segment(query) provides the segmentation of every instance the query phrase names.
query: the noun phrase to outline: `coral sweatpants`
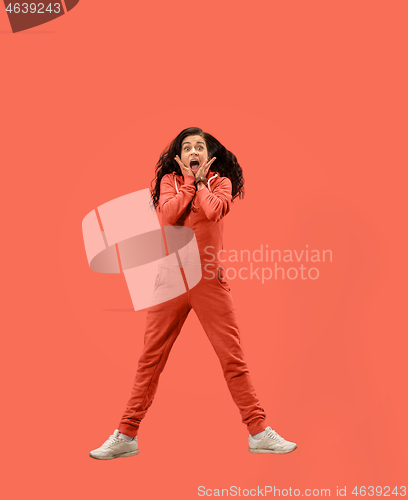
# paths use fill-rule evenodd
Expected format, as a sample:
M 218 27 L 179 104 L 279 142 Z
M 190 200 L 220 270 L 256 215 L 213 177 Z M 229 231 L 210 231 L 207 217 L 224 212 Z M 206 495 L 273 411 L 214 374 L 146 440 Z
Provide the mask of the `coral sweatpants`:
M 220 361 L 225 379 L 233 399 L 241 413 L 242 421 L 247 427 L 250 434 L 257 434 L 265 429 L 265 413 L 259 402 L 252 384 L 241 346 L 236 310 L 232 299 L 229 286 L 224 275 L 224 269 L 216 267 L 208 272 L 203 269 L 203 277 L 197 285 L 189 291 L 183 268 L 177 268 L 177 272 L 181 272 L 186 286 L 186 293 L 148 309 L 143 351 L 140 358 L 132 392 L 125 411 L 118 427 L 120 432 L 133 437 L 137 435 L 140 424 L 152 402 L 157 389 L 160 375 L 164 368 L 171 349 L 191 309 L 195 311 Z

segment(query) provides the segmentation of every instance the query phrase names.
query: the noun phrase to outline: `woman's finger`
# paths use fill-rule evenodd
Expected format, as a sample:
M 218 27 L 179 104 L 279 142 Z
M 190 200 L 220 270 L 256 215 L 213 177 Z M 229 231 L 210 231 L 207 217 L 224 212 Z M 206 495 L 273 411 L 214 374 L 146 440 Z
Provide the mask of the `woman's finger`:
M 184 169 L 185 170 L 187 168 L 180 159 L 176 156 L 175 159 L 182 170 Z
M 180 167 L 182 175 L 184 176 L 187 175 L 194 175 L 192 171 L 189 167 L 184 164 L 178 156 L 177 155 L 174 159 L 176 160 Z
M 216 159 L 215 157 L 211 159 L 205 166 L 205 174 L 207 174 L 209 169 L 211 165 L 215 160 Z
M 209 168 L 214 161 L 215 161 L 216 157 L 213 157 L 210 161 L 206 162 L 206 169 L 207 167 Z

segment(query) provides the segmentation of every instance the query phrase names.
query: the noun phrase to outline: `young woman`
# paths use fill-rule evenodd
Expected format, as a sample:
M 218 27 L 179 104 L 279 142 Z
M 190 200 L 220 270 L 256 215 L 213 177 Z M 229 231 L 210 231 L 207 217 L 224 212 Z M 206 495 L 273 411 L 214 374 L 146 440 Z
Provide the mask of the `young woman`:
M 140 358 L 131 396 L 118 427 L 101 447 L 89 453 L 92 458 L 104 460 L 135 455 L 139 453 L 137 437 L 139 426 L 153 400 L 158 385 L 159 377 L 164 368 L 173 344 L 178 336 L 190 310 L 194 309 L 220 361 L 229 390 L 241 414 L 242 421 L 249 431 L 249 451 L 253 453 L 270 453 L 285 454 L 297 448 L 296 444 L 285 440 L 265 424 L 265 413 L 259 402 L 252 384 L 241 346 L 237 317 L 224 269 L 217 257 L 223 248 L 223 218 L 229 213 L 232 200 L 244 195 L 242 170 L 235 156 L 216 139 L 199 128 L 191 127 L 182 131 L 162 154 L 156 166 L 156 176 L 153 182 L 152 196 L 154 204 L 161 212 L 163 226 L 186 226 L 194 231 L 200 256 L 202 278 L 196 286 L 189 288 L 184 268 L 177 266 L 176 271 L 183 277 L 186 292 L 161 304 L 150 307 L 147 312 L 147 319 L 143 351 Z M 208 255 L 208 248 L 211 248 L 211 260 Z

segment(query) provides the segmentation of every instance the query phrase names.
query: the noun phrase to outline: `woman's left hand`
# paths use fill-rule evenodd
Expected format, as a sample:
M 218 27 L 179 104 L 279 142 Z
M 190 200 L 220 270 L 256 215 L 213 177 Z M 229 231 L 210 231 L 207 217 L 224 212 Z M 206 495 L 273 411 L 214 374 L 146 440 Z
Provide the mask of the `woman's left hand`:
M 195 176 L 196 178 L 201 177 L 206 177 L 209 169 L 211 165 L 216 159 L 216 157 L 214 157 L 209 161 L 208 162 L 208 157 L 206 160 L 201 167 L 200 167 Z

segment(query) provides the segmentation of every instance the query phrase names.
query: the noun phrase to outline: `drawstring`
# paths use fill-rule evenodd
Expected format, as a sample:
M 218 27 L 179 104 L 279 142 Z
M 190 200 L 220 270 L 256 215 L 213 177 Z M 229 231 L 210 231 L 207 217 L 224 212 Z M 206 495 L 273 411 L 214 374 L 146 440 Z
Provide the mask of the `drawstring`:
M 208 179 L 208 181 L 207 186 L 210 192 L 211 192 L 210 186 L 210 182 L 213 178 L 217 177 L 218 174 L 216 173 L 215 175 Z
M 175 185 L 177 193 L 179 193 L 179 189 L 178 189 L 176 177 L 174 177 L 175 183 Z

